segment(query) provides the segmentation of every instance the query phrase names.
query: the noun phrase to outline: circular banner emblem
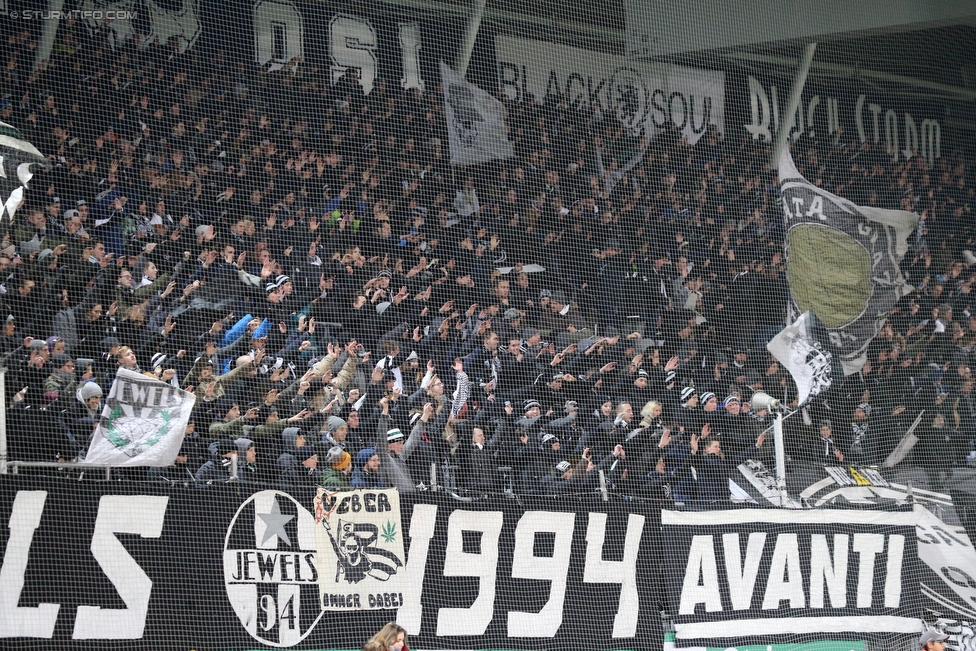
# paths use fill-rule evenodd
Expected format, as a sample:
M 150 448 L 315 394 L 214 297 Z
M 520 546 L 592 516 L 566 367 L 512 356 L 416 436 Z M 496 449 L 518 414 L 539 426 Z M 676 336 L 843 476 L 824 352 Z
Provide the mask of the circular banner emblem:
M 645 122 L 650 109 L 650 94 L 639 72 L 631 68 L 618 68 L 614 73 L 610 81 L 608 93 L 609 106 L 621 123 L 629 129 L 636 129 L 642 126 Z
M 299 643 L 310 633 L 324 612 L 320 606 L 315 538 L 315 523 L 313 515 L 286 492 L 266 490 L 254 494 L 239 507 L 228 529 L 223 552 L 224 580 L 228 597 L 235 612 L 248 633 L 261 643 L 276 647 L 289 647 Z

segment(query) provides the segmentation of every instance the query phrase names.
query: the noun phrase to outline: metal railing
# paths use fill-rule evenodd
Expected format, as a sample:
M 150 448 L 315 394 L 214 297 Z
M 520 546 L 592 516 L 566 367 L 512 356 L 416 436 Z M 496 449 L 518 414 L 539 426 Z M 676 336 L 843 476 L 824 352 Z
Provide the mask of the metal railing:
M 105 480 L 111 480 L 111 470 L 113 466 L 107 465 L 76 462 L 39 462 L 17 461 L 7 461 L 4 466 L 11 469 L 13 475 L 19 475 L 19 468 L 35 468 L 80 469 L 83 471 L 104 469 L 105 473 Z

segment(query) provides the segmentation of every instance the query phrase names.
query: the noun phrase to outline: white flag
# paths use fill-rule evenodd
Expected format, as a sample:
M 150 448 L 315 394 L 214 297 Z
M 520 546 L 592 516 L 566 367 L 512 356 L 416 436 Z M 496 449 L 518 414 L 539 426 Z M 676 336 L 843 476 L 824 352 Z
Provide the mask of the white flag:
M 767 349 L 783 366 L 792 375 L 798 390 L 798 407 L 804 405 L 811 399 L 827 391 L 833 383 L 833 359 L 829 347 L 818 341 L 814 333 L 816 322 L 813 312 L 808 310 L 801 315 L 792 325 L 786 327 L 767 344 Z
M 9 214 L 12 223 L 15 213 L 23 199 L 25 190 L 35 171 L 52 167 L 47 160 L 31 143 L 24 139 L 15 127 L 0 121 L 0 202 L 3 206 L 0 210 L 0 219 L 5 214 Z
M 84 462 L 116 466 L 172 466 L 183 442 L 185 429 L 195 402 L 194 395 L 153 378 L 124 369 L 119 369 L 105 404 L 99 424 L 93 436 Z
M 514 157 L 514 150 L 506 135 L 504 119 L 505 109 L 502 102 L 458 75 L 443 60 L 440 64 L 441 79 L 445 97 L 445 110 L 452 164 L 464 165 L 481 163 L 493 160 Z

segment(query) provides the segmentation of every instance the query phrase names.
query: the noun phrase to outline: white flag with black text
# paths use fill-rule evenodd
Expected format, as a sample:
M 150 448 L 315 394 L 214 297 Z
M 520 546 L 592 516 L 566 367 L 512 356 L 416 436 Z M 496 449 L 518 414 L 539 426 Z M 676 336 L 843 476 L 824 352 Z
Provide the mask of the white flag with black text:
M 84 462 L 116 466 L 172 466 L 182 444 L 186 427 L 195 402 L 195 395 L 154 378 L 124 369 L 119 369 L 107 399 L 97 428 L 94 433 Z
M 507 138 L 504 119 L 505 109 L 501 101 L 464 79 L 442 61 L 440 67 L 452 164 L 463 165 L 476 164 L 498 159 L 506 159 L 514 156 L 514 150 Z
M 810 400 L 824 393 L 831 387 L 833 380 L 833 356 L 827 345 L 819 341 L 815 333 L 816 317 L 809 309 L 801 315 L 792 325 L 786 327 L 767 344 L 767 349 L 783 366 L 792 375 L 798 390 L 798 407 L 804 405 Z

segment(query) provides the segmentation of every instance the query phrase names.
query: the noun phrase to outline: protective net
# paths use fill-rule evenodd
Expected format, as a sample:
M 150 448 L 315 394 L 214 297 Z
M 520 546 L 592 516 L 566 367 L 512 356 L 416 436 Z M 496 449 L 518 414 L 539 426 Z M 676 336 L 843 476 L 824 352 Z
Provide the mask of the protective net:
M 970 541 L 976 497 L 976 405 L 970 368 L 976 337 L 972 203 L 973 3 L 720 3 L 436 1 L 222 3 L 199 0 L 51 0 L 50 5 L 0 0 L 0 389 L 5 394 L 0 431 L 0 646 L 12 649 L 540 649 L 568 646 L 604 651 L 655 648 L 845 651 L 970 649 L 976 617 L 976 551 Z

